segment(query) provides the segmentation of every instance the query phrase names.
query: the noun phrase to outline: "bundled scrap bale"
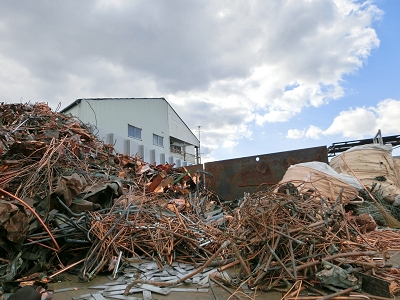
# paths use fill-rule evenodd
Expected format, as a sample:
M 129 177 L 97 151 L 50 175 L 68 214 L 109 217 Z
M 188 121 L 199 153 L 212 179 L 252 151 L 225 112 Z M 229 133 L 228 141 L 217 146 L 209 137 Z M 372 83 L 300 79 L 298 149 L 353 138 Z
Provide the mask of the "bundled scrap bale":
M 295 186 L 300 194 L 306 197 L 323 197 L 329 201 L 335 201 L 341 191 L 341 201 L 346 204 L 351 203 L 359 203 L 363 201 L 359 196 L 359 191 L 362 187 L 357 180 L 352 175 L 339 174 L 328 165 L 322 162 L 308 162 L 294 165 L 289 167 L 279 185 L 281 186 L 285 183 L 289 182 Z
M 392 146 L 389 144 L 385 145 L 373 144 L 368 145 L 357 146 L 348 150 L 331 160 L 330 165 L 333 169 L 339 173 L 352 175 L 352 172 L 342 159 L 343 158 L 365 186 L 371 190 L 376 184 L 382 192 L 382 198 L 389 203 L 393 203 L 398 195 L 400 194 L 399 174 L 399 170 L 392 156 Z

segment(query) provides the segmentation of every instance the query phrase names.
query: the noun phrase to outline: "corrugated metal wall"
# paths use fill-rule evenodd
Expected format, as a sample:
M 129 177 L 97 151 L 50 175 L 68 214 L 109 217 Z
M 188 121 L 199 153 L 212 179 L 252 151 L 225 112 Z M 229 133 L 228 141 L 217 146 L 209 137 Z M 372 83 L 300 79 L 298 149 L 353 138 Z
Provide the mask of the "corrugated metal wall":
M 197 139 L 191 131 L 187 129 L 186 125 L 177 114 L 169 105 L 168 108 L 168 119 L 169 125 L 170 135 L 178 139 L 189 142 L 190 143 L 199 146 L 199 142 Z

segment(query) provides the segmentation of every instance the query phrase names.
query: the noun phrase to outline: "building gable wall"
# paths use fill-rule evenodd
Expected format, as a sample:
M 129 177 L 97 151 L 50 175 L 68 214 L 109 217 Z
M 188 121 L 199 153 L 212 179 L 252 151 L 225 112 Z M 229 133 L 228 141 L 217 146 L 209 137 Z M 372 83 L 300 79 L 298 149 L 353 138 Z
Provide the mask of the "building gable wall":
M 113 133 L 112 137 L 117 151 L 121 152 L 128 148 L 126 144 L 130 144 L 130 154 L 135 154 L 140 145 L 144 145 L 144 159 L 150 163 L 149 159 L 155 155 L 157 163 L 166 163 L 161 161 L 163 157 L 170 157 L 171 153 L 169 148 L 170 134 L 172 131 L 174 137 L 195 145 L 197 145 L 198 141 L 190 130 L 164 98 L 105 98 L 103 99 L 81 99 L 76 101 L 75 105 L 71 105 L 62 112 L 70 113 L 78 118 L 85 123 L 89 123 L 93 125 L 97 128 L 99 135 L 105 142 L 109 142 L 106 137 L 109 133 Z M 134 138 L 128 136 L 128 124 L 142 129 L 141 134 L 141 139 Z M 163 137 L 163 146 L 153 145 L 153 134 Z M 187 147 L 192 154 L 193 159 L 194 147 Z M 149 152 L 155 150 L 150 157 Z

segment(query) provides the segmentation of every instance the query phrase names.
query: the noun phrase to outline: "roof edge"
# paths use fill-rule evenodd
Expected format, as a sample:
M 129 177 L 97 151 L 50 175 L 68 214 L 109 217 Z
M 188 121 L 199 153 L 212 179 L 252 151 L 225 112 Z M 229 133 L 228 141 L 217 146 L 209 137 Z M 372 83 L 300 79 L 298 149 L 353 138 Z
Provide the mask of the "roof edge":
M 133 100 L 138 99 L 136 100 L 143 99 L 156 99 L 167 100 L 163 97 L 121 97 L 114 98 L 108 97 L 104 97 L 100 98 L 81 98 L 77 99 L 67 106 L 61 110 L 59 111 L 62 113 L 63 113 L 80 103 L 83 100 L 128 100 L 132 99 Z

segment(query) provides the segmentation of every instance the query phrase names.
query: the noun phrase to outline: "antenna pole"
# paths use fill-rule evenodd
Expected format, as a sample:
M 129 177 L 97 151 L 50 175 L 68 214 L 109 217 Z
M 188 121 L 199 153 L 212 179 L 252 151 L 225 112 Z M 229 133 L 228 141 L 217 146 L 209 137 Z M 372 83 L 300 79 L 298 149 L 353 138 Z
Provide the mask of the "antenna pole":
M 198 130 L 199 144 L 198 152 L 197 163 L 200 164 L 201 162 L 201 156 L 200 147 L 201 143 L 200 136 L 201 138 L 200 134 L 201 130 L 200 131 L 201 126 L 198 126 Z

